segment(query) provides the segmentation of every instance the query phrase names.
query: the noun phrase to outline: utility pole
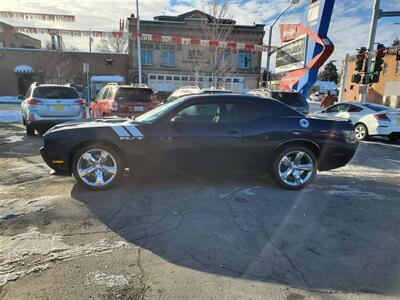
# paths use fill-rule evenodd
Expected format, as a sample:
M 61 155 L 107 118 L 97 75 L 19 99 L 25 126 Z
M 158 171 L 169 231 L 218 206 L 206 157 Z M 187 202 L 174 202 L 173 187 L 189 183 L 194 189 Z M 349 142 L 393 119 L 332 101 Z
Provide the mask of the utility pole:
M 137 23 L 137 48 L 138 66 L 139 80 L 139 84 L 143 83 L 142 82 L 142 76 L 141 59 L 141 48 L 140 29 L 140 23 L 139 10 L 139 6 L 138 1 L 140 0 L 136 0 L 136 5 Z
M 89 52 L 92 52 L 92 33 L 90 28 L 89 31 Z
M 345 91 L 347 76 L 348 70 L 348 66 L 349 54 L 346 54 L 345 61 L 344 59 L 343 73 L 341 85 L 339 97 L 339 103 L 343 102 L 344 95 Z
M 393 17 L 400 16 L 400 11 L 385 12 L 380 9 L 380 0 L 374 0 L 374 4 L 372 13 L 372 17 L 370 30 L 369 34 L 368 49 L 369 54 L 367 58 L 367 63 L 365 77 L 365 86 L 361 89 L 360 94 L 360 101 L 365 102 L 368 91 L 368 87 L 370 79 L 371 63 L 372 59 L 372 55 L 374 51 L 374 47 L 377 27 L 378 20 L 383 17 Z

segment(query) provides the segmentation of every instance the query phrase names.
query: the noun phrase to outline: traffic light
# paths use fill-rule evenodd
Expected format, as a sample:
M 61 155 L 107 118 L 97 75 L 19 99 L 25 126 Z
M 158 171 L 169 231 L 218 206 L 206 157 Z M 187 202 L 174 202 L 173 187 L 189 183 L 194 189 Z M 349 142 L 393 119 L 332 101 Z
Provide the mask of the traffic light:
M 268 72 L 266 71 L 263 72 L 262 81 L 266 82 L 264 81 L 267 81 L 268 77 L 267 74 L 268 76 Z
M 352 77 L 351 82 L 354 83 L 360 83 L 362 79 L 362 76 L 359 74 L 353 74 Z
M 379 73 L 381 72 L 383 68 L 384 58 L 386 53 L 386 49 L 384 45 L 382 44 L 378 44 L 377 49 L 375 60 L 374 69 L 372 73 Z
M 359 49 L 358 50 L 356 64 L 355 71 L 360 72 L 364 71 L 363 70 L 364 63 L 366 56 L 366 51 L 367 51 L 366 47 L 362 47 Z
M 396 54 L 396 61 L 400 61 L 400 50 L 398 50 Z

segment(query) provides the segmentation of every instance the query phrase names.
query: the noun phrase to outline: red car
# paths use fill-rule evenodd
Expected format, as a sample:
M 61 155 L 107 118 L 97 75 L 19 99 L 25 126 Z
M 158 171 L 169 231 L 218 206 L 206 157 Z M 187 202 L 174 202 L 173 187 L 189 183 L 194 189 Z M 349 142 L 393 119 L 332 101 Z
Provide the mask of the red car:
M 98 118 L 106 116 L 115 116 L 126 117 L 134 115 L 139 115 L 152 109 L 158 105 L 158 100 L 153 90 L 145 85 L 126 85 L 108 84 L 102 88 L 97 95 L 95 100 L 90 105 L 91 118 Z

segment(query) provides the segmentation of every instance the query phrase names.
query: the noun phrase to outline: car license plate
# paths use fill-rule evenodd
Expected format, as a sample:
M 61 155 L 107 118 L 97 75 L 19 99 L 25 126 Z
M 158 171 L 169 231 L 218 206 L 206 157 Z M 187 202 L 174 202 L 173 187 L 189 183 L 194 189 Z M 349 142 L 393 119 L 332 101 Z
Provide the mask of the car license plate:
M 143 112 L 144 111 L 144 107 L 142 106 L 134 106 L 134 111 L 137 112 Z
M 64 109 L 64 105 L 55 105 L 54 108 L 54 110 L 59 111 L 65 110 Z

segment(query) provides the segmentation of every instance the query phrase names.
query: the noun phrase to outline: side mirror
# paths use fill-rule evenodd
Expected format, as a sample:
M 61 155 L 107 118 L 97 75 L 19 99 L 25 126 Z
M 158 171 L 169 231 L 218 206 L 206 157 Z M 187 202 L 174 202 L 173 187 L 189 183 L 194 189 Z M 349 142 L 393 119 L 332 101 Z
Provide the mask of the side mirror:
M 174 116 L 170 121 L 172 126 L 174 126 L 183 125 L 185 122 L 185 118 L 186 117 L 182 116 L 176 115 L 178 116 Z

